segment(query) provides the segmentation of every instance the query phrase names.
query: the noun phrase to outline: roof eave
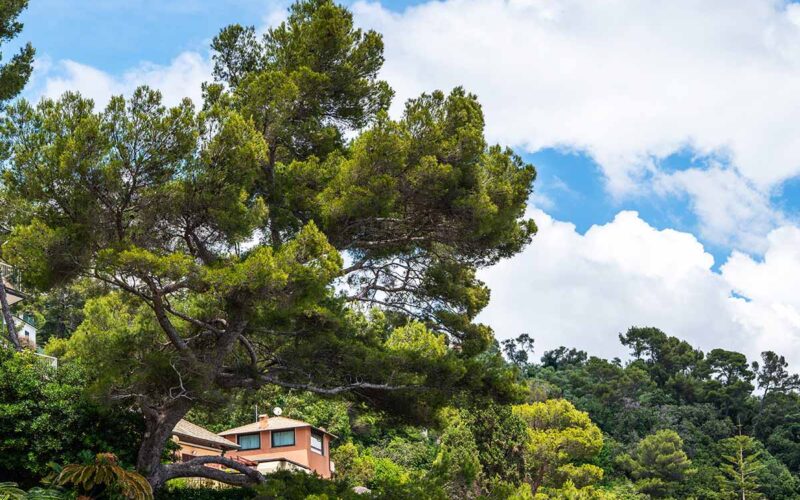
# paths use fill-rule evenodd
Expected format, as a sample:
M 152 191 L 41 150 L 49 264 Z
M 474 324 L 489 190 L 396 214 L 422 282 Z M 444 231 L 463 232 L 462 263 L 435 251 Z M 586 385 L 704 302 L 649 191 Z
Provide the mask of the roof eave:
M 230 441 L 225 440 L 225 443 L 218 441 L 214 441 L 197 437 L 197 436 L 187 434 L 179 432 L 173 432 L 173 434 L 182 438 L 188 441 L 196 441 L 206 446 L 224 448 L 235 450 L 240 448 L 240 445 Z
M 228 430 L 218 433 L 219 436 L 225 436 L 243 434 L 249 434 L 257 432 L 271 431 L 275 430 L 276 431 L 293 429 L 302 428 L 308 427 L 328 435 L 334 439 L 338 439 L 338 436 L 324 429 L 316 427 L 310 424 L 306 424 L 289 427 L 285 427 L 278 429 L 255 429 L 251 430 L 239 429 L 232 429 Z

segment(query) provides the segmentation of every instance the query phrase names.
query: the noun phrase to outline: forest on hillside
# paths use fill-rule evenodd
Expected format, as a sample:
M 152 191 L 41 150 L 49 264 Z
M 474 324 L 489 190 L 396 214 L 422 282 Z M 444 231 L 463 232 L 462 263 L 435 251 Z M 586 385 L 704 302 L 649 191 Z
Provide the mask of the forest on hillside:
M 315 479 L 303 473 L 278 473 L 259 486 L 224 490 L 199 490 L 175 480 L 156 497 L 172 499 L 239 498 L 364 498 L 352 491 L 355 486 L 367 487 L 371 492 L 366 498 L 478 498 L 631 499 L 664 498 L 730 499 L 747 498 L 791 499 L 800 497 L 800 376 L 789 372 L 784 357 L 769 351 L 752 364 L 740 353 L 719 349 L 704 353 L 656 328 L 632 328 L 619 337 L 632 356 L 628 362 L 598 358 L 578 349 L 564 347 L 543 353 L 537 362 L 533 356 L 533 339 L 526 335 L 495 345 L 484 354 L 488 366 L 501 376 L 514 396 L 505 402 L 467 390 L 454 393 L 447 403 L 428 414 L 383 408 L 350 398 L 325 398 L 302 391 L 265 387 L 257 391 L 240 391 L 221 405 L 195 407 L 186 417 L 216 432 L 253 421 L 254 408 L 282 407 L 284 414 L 327 429 L 337 436 L 331 448 L 337 471 L 334 481 Z M 73 361 L 54 373 L 27 355 L 5 353 L 0 368 L 0 393 L 4 402 L 0 425 L 4 439 L 0 475 L 30 486 L 53 474 L 52 464 L 89 462 L 97 451 L 114 452 L 123 463 L 133 464 L 143 425 L 136 415 L 96 401 L 88 369 Z
M 607 498 L 800 499 L 800 380 L 780 354 L 766 350 L 758 361 L 721 348 L 705 353 L 657 328 L 634 327 L 618 336 L 631 358 L 606 360 L 567 346 L 534 356 L 535 338 L 513 332 L 497 332 L 475 320 L 491 298 L 478 273 L 534 244 L 537 226 L 526 214 L 537 171 L 510 148 L 486 141 L 484 113 L 477 96 L 462 88 L 429 91 L 407 101 L 397 115 L 388 113 L 395 93 L 381 75 L 385 51 L 380 33 L 358 28 L 349 9 L 330 0 L 297 0 L 285 20 L 262 33 L 253 26 L 224 26 L 210 44 L 212 71 L 200 101 L 166 105 L 160 91 L 145 86 L 101 104 L 74 91 L 33 103 L 18 97 L 33 72 L 34 47 L 24 45 L 0 67 L 0 161 L 0 256 L 25 292 L 17 304 L 9 304 L 10 276 L 0 275 L 0 307 L 4 321 L 0 351 L 0 498 L 287 499 L 379 498 L 384 499 L 602 499 Z M 275 408 L 337 435 L 330 452 L 337 469 L 332 481 L 300 472 L 267 474 L 224 455 L 175 460 L 174 428 L 183 418 L 216 432 L 253 421 L 254 408 Z M 19 18 L 27 0 L 0 3 L 0 42 L 7 43 L 23 31 Z M 13 315 L 26 318 L 38 328 L 38 353 L 21 339 Z M 58 367 L 43 361 L 42 353 L 58 359 Z

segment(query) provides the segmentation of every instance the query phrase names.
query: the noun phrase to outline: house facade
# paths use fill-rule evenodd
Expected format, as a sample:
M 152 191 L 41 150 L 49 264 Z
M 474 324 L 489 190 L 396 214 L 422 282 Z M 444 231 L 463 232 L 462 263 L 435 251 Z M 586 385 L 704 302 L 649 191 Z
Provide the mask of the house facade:
M 317 474 L 324 478 L 331 478 L 334 468 L 330 458 L 330 442 L 335 436 L 323 429 L 315 427 L 306 422 L 279 416 L 260 415 L 258 422 L 224 431 L 220 435 L 239 447 L 229 453 L 233 457 L 240 457 L 256 462 L 259 472 L 268 473 L 280 470 L 295 470 Z
M 231 452 L 238 449 L 238 445 L 202 427 L 182 419 L 177 423 L 173 431 L 172 440 L 180 447 L 176 454 L 175 459 L 179 461 L 187 461 L 200 456 L 216 456 L 227 455 Z
M 22 347 L 33 350 L 36 354 L 44 359 L 54 367 L 58 366 L 56 358 L 43 354 L 37 343 L 37 330 L 35 326 L 33 317 L 24 312 L 21 316 L 13 316 L 14 323 L 16 328 L 18 339 Z M 3 277 L 2 284 L 6 292 L 6 296 L 9 306 L 13 306 L 27 298 L 20 285 L 20 279 L 19 272 L 4 262 L 0 261 L 0 271 Z M 2 315 L 0 315 L 0 328 L 6 329 L 5 323 Z M 5 335 L 0 335 L 0 342 L 5 342 Z
M 26 314 L 21 317 L 15 315 L 14 319 L 20 341 L 24 346 L 35 350 L 38 347 L 36 337 L 37 330 L 33 324 L 33 318 Z

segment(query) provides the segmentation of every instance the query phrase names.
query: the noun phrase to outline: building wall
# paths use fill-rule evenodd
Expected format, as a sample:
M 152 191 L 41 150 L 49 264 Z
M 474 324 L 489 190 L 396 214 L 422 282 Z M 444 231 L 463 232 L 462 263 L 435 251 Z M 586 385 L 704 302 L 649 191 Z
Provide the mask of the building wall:
M 34 326 L 18 317 L 14 317 L 15 326 L 17 330 L 18 337 L 22 346 L 35 350 L 37 346 L 37 342 L 36 335 L 37 331 Z M 0 328 L 5 329 L 5 323 L 0 315 Z
M 18 335 L 21 341 L 22 339 L 26 339 L 28 346 L 34 349 L 37 347 L 36 334 L 37 332 L 35 327 L 19 318 L 15 318 L 15 322 L 18 329 Z
M 299 467 L 292 463 L 285 460 L 279 460 L 275 461 L 258 463 L 257 470 L 263 474 L 269 474 L 274 472 L 283 471 L 302 472 L 310 474 L 309 469 Z
M 181 447 L 177 454 L 181 459 L 185 456 L 190 456 L 194 457 L 203 456 L 219 456 L 223 454 L 221 450 L 192 443 L 187 442 L 182 440 L 176 436 L 173 436 L 173 440 Z
M 309 462 L 311 469 L 317 471 L 322 477 L 331 478 L 330 459 L 330 436 L 326 434 L 323 434 L 323 448 L 324 454 L 322 455 L 311 449 L 310 444 L 310 430 L 309 428 L 308 441 L 308 450 Z
M 256 460 L 284 458 L 308 467 L 323 478 L 330 478 L 331 474 L 329 450 L 330 437 L 325 433 L 324 438 L 324 446 L 325 452 L 324 456 L 312 451 L 310 446 L 311 432 L 311 427 L 300 427 L 295 429 L 295 445 L 272 448 L 271 443 L 271 431 L 265 430 L 260 431 L 260 448 L 251 450 L 236 450 L 229 453 L 230 456 L 240 456 Z M 227 439 L 238 444 L 237 436 L 228 434 Z

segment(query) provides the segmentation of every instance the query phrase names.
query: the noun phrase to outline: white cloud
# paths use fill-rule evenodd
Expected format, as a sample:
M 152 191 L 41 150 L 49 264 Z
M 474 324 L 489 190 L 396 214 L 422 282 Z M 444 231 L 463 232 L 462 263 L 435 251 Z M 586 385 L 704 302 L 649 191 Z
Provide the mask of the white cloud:
M 761 253 L 766 250 L 767 242 L 765 236 L 773 229 L 786 221 L 783 215 L 771 205 L 769 194 L 750 183 L 733 169 L 716 165 L 704 170 L 694 168 L 655 176 L 654 192 L 664 194 L 674 194 L 687 193 L 691 200 L 691 206 L 699 221 L 699 231 L 704 240 L 728 248 L 736 248 L 750 252 Z
M 800 311 L 800 229 L 793 226 L 785 226 L 771 232 L 767 238 L 768 248 L 764 255 L 763 261 L 756 261 L 751 257 L 735 251 L 721 269 L 723 274 L 735 287 L 735 291 L 755 302 L 770 303 L 782 303 Z
M 656 326 L 707 351 L 717 347 L 740 350 L 755 360 L 761 351 L 771 349 L 785 355 L 796 366 L 800 365 L 800 229 L 786 226 L 770 233 L 765 261 L 760 263 L 743 254 L 735 253 L 718 273 L 712 270 L 713 258 L 693 235 L 668 229 L 659 231 L 647 224 L 634 212 L 621 211 L 611 223 L 591 227 L 584 235 L 578 234 L 572 224 L 560 222 L 537 209 L 531 211 L 540 229 L 532 245 L 515 258 L 502 262 L 480 275 L 492 289 L 492 301 L 479 319 L 493 326 L 499 338 L 507 338 L 528 332 L 537 339 L 537 353 L 562 345 L 574 346 L 602 356 L 622 356 L 626 354 L 616 335 L 632 326 Z
M 763 237 L 774 225 L 762 198 L 780 182 L 800 173 L 800 121 L 796 120 L 800 102 L 800 6 L 779 0 L 674 0 L 666 2 L 635 0 L 449 0 L 420 4 L 395 14 L 377 3 L 359 2 L 353 6 L 359 24 L 383 32 L 386 46 L 384 77 L 397 89 L 397 105 L 421 92 L 463 85 L 478 94 L 487 116 L 487 132 L 492 140 L 534 151 L 547 147 L 564 147 L 589 153 L 602 167 L 613 195 L 649 192 L 650 180 L 659 176 L 659 159 L 688 148 L 699 153 L 727 159 L 742 179 L 734 179 L 732 170 L 724 178 L 739 194 L 747 186 L 747 202 L 726 215 L 711 206 L 720 201 L 721 188 L 709 192 L 691 183 L 708 184 L 696 173 L 677 176 L 671 186 L 690 194 L 701 218 L 703 235 L 716 243 L 740 243 L 753 250 L 752 237 Z M 739 238 L 736 227 L 753 222 L 749 235 Z M 721 177 L 718 170 L 705 177 Z
M 147 85 L 162 92 L 165 103 L 173 105 L 188 96 L 198 105 L 201 101 L 201 84 L 205 81 L 209 81 L 211 76 L 211 64 L 207 58 L 195 52 L 183 52 L 165 66 L 148 63 L 143 63 L 136 67 L 126 71 L 121 75 L 113 75 L 96 68 L 71 60 L 65 60 L 55 64 L 48 64 L 36 72 L 31 93 L 36 97 L 57 97 L 67 91 L 77 91 L 86 96 L 93 98 L 98 106 L 106 105 L 112 95 L 130 95 L 137 86 Z
M 464 85 L 477 93 L 485 106 L 489 134 L 495 139 L 535 150 L 548 146 L 566 145 L 588 151 L 601 163 L 615 188 L 623 188 L 642 171 L 653 168 L 652 158 L 662 157 L 689 145 L 701 152 L 728 153 L 745 177 L 763 187 L 800 172 L 800 123 L 795 119 L 800 102 L 800 6 L 772 0 L 709 1 L 675 0 L 671 2 L 583 0 L 449 0 L 426 3 L 395 14 L 376 3 L 357 3 L 353 8 L 360 23 L 384 33 L 386 48 L 385 76 L 395 87 L 401 100 L 431 89 Z

